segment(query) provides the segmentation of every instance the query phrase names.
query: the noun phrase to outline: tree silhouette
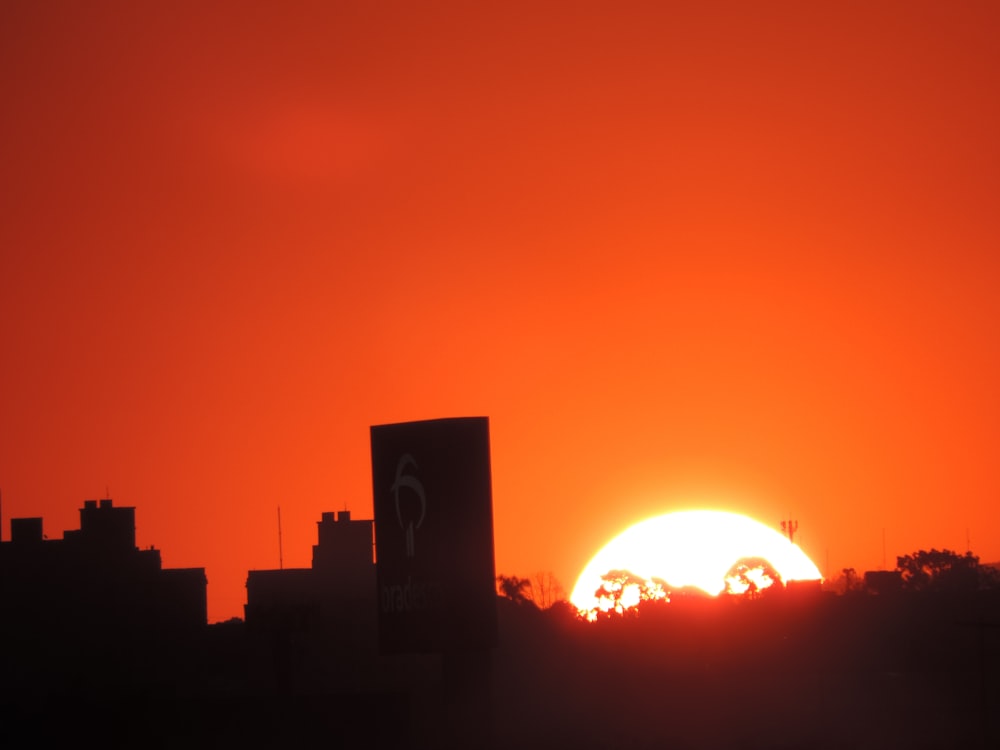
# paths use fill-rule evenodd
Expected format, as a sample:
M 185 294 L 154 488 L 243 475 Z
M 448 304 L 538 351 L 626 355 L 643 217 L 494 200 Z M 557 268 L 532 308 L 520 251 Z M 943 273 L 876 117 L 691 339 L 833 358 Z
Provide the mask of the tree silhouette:
M 530 582 L 530 596 L 535 605 L 542 609 L 547 609 L 557 602 L 566 599 L 565 590 L 551 571 L 535 573 Z
M 533 604 L 531 597 L 531 581 L 526 578 L 520 578 L 516 576 L 506 576 L 501 574 L 497 576 L 497 594 L 510 600 L 519 605 L 529 604 Z
M 740 558 L 730 569 L 725 576 L 725 591 L 729 594 L 742 595 L 750 599 L 758 598 L 762 591 L 775 584 L 784 585 L 781 577 L 775 569 L 766 559 L 757 557 Z
M 845 567 L 842 571 L 845 581 L 845 589 L 844 593 L 850 593 L 857 588 L 857 581 L 858 579 L 856 570 L 852 567 Z
M 522 578 L 515 576 L 497 575 L 496 580 L 496 586 L 497 594 L 518 604 L 531 604 L 540 609 L 547 609 L 557 603 L 566 599 L 565 591 L 552 572 L 539 572 L 530 578 Z
M 903 588 L 910 591 L 972 591 L 978 588 L 982 577 L 978 557 L 969 552 L 962 555 L 947 549 L 939 550 L 918 550 L 911 555 L 897 556 L 897 569 L 901 572 Z
M 614 614 L 623 615 L 627 612 L 637 612 L 640 605 L 658 601 L 669 600 L 665 581 L 657 578 L 647 579 L 626 570 L 612 570 L 601 577 L 602 585 L 593 593 L 599 603 L 597 609 L 598 614 Z

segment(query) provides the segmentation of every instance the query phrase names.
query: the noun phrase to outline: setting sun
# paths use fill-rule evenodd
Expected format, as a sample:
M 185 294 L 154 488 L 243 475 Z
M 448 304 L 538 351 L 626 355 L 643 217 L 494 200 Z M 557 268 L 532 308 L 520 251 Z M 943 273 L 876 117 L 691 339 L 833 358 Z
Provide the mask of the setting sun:
M 671 513 L 645 520 L 629 528 L 606 544 L 591 560 L 579 576 L 571 596 L 571 602 L 582 611 L 591 611 L 601 606 L 596 593 L 603 583 L 602 577 L 612 571 L 626 571 L 652 584 L 651 588 L 658 594 L 667 595 L 658 580 L 673 590 L 693 586 L 715 596 L 727 588 L 727 578 L 740 561 L 753 560 L 768 564 L 782 580 L 816 580 L 822 577 L 815 565 L 803 551 L 776 530 L 743 515 L 722 511 L 692 510 Z M 773 582 L 751 569 L 748 578 L 763 587 Z M 736 591 L 742 590 L 738 583 L 731 586 Z

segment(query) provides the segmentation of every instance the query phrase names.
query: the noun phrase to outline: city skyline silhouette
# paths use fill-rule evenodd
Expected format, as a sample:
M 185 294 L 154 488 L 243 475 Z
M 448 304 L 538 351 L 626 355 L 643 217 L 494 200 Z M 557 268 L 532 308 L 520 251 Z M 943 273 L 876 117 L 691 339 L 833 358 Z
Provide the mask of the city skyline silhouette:
M 7 737 L 22 737 L 57 715 L 74 719 L 48 728 L 50 738 L 101 740 L 107 746 L 210 746 L 225 740 L 311 742 L 335 736 L 352 748 L 459 747 L 472 738 L 483 746 L 542 747 L 568 742 L 585 749 L 624 741 L 693 747 L 854 746 L 873 741 L 920 743 L 935 747 L 988 748 L 1000 731 L 1000 569 L 953 567 L 971 556 L 933 550 L 900 558 L 892 581 L 881 571 L 869 571 L 838 593 L 815 586 L 774 585 L 763 590 L 715 597 L 684 591 L 588 622 L 563 599 L 537 604 L 528 580 L 501 576 L 497 583 L 498 639 L 489 649 L 458 659 L 445 639 L 440 654 L 385 653 L 379 646 L 374 521 L 354 519 L 349 511 L 325 512 L 318 522 L 311 567 L 247 571 L 246 619 L 207 624 L 204 569 L 162 569 L 159 550 L 134 546 L 135 509 L 105 499 L 84 501 L 79 528 L 47 539 L 39 518 L 9 519 L 13 538 L 0 543 L 0 604 L 4 614 L 5 669 L 0 677 L 0 716 Z M 582 715 L 617 717 L 623 721 L 584 722 Z

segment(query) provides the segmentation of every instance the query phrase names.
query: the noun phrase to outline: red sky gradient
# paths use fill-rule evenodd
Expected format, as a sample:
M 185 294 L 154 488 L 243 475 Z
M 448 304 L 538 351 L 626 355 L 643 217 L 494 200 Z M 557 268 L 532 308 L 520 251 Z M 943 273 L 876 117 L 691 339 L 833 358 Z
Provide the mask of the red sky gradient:
M 308 566 L 321 511 L 346 509 L 371 518 L 370 424 L 482 414 L 491 418 L 497 569 L 508 574 L 555 573 L 568 591 L 595 550 L 624 528 L 650 515 L 691 507 L 732 509 L 774 525 L 793 514 L 802 546 L 823 571 L 877 568 L 897 555 L 936 545 L 1000 560 L 1000 251 L 1000 5 L 993 3 L 494 3 L 252 3 L 6 2 L 0 8 L 0 191 L 0 478 L 4 517 L 43 515 L 50 538 L 78 526 L 78 507 L 109 490 L 117 505 L 136 505 L 139 544 L 161 548 L 165 565 L 207 567 L 210 621 L 242 615 L 247 569 L 278 567 L 276 508 L 282 506 L 285 566 Z

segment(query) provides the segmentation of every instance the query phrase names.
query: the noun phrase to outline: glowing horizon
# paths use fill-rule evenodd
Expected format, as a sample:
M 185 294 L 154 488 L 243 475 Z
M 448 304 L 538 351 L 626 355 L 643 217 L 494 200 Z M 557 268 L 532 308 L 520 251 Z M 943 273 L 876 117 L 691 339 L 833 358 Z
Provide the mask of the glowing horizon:
M 823 579 L 818 568 L 800 548 L 777 531 L 747 516 L 719 510 L 684 510 L 652 517 L 636 523 L 606 543 L 585 566 L 574 586 L 570 600 L 579 610 L 591 610 L 599 605 L 594 593 L 601 586 L 601 577 L 611 570 L 626 570 L 645 579 L 661 578 L 675 589 L 693 586 L 715 597 L 725 589 L 727 572 L 740 558 L 765 558 L 781 576 L 783 581 Z

